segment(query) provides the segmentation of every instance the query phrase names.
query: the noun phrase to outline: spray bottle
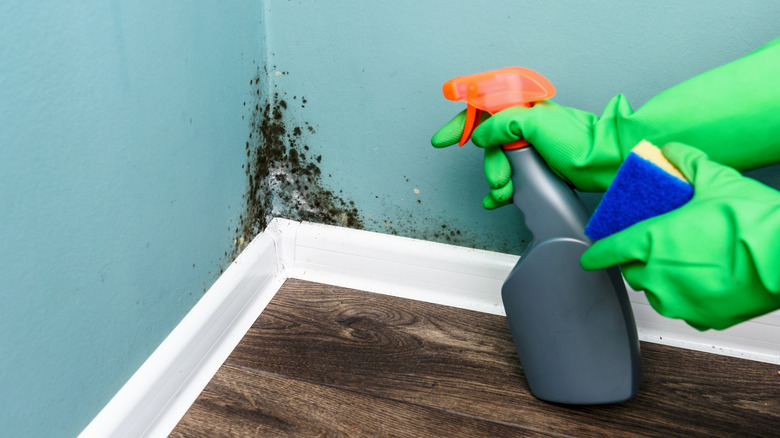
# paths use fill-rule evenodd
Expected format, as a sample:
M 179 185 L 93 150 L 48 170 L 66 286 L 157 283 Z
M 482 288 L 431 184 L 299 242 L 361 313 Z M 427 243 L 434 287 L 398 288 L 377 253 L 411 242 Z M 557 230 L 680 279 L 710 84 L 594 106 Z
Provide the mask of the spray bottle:
M 537 152 L 527 141 L 521 139 L 502 147 L 512 167 L 513 202 L 519 209 L 534 239 L 502 285 L 502 299 L 515 346 L 532 393 L 541 400 L 565 404 L 606 404 L 628 400 L 637 392 L 641 378 L 640 352 L 635 322 L 622 277 L 617 267 L 596 271 L 584 271 L 579 264 L 580 257 L 593 242 L 583 233 L 589 217 L 587 210 L 572 188 L 554 174 Z M 509 67 L 452 79 L 443 85 L 445 98 L 467 103 L 466 124 L 459 144 L 465 144 L 480 121 L 481 112 L 494 113 L 513 106 L 526 106 L 554 96 L 554 86 L 538 72 L 521 67 Z

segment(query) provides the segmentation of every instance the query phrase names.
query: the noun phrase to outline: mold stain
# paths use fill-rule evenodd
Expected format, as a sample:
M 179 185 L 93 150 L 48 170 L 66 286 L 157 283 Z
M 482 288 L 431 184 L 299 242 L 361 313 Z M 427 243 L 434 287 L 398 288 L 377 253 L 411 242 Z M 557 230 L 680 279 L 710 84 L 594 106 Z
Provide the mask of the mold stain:
M 366 229 L 392 235 L 401 236 L 469 248 L 519 255 L 525 251 L 529 244 L 522 233 L 507 233 L 500 230 L 479 230 L 472 226 L 468 226 L 458 220 L 444 222 L 439 212 L 430 209 L 422 191 L 414 185 L 408 176 L 398 176 L 409 185 L 409 192 L 407 196 L 400 200 L 377 194 L 373 197 L 387 210 L 389 204 L 396 213 L 393 217 L 381 218 L 367 215 Z
M 439 215 L 429 209 L 419 191 L 410 186 L 410 198 L 399 205 L 398 200 L 387 194 L 375 194 L 376 201 L 383 206 L 382 210 L 396 212 L 390 217 L 381 217 L 359 211 L 353 201 L 348 199 L 343 192 L 328 189 L 324 183 L 325 178 L 319 165 L 328 159 L 312 152 L 309 144 L 316 140 L 316 128 L 309 123 L 301 120 L 302 111 L 310 101 L 305 96 L 288 94 L 268 82 L 272 76 L 286 76 L 288 72 L 277 74 L 275 68 L 269 71 L 261 68 L 249 83 L 249 97 L 244 104 L 246 112 L 242 119 L 248 119 L 250 129 L 245 144 L 246 162 L 241 166 L 245 173 L 247 183 L 243 209 L 237 225 L 229 227 L 234 235 L 231 248 L 224 255 L 226 260 L 234 260 L 255 235 L 263 231 L 274 217 L 341 226 L 468 247 L 518 254 L 528 245 L 524 240 L 499 238 L 485 242 L 485 237 L 458 223 L 442 223 Z M 408 184 L 412 185 L 408 177 L 399 175 Z
M 275 86 L 266 87 L 267 70 L 262 70 L 250 81 L 251 94 L 256 101 L 251 106 L 250 130 L 245 146 L 247 163 L 243 166 L 247 179 L 247 190 L 245 196 L 245 212 L 240 216 L 234 244 L 234 256 L 275 217 L 356 228 L 363 228 L 364 224 L 354 202 L 325 187 L 320 167 L 323 157 L 311 153 L 307 143 L 316 135 L 316 129 L 307 122 L 298 122 L 289 109 L 297 106 L 298 101 L 303 108 L 308 100 L 301 96 L 289 97 Z

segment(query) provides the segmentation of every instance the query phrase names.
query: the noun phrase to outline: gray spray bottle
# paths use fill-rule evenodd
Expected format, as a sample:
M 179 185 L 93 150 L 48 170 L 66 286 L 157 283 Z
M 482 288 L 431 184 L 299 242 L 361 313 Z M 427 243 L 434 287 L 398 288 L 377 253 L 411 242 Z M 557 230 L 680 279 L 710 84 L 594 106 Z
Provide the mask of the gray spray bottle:
M 640 353 L 635 322 L 623 279 L 617 267 L 596 271 L 584 271 L 579 264 L 580 256 L 593 242 L 583 233 L 590 215 L 574 191 L 553 173 L 533 147 L 521 140 L 503 148 L 512 168 L 513 202 L 520 210 L 533 237 L 531 245 L 521 256 L 502 287 L 502 298 L 513 339 L 531 391 L 539 399 L 562 404 L 601 404 L 621 402 L 630 399 L 638 390 L 641 379 Z M 468 102 L 467 115 L 461 145 L 467 141 L 480 119 L 481 111 L 492 113 L 513 106 L 526 105 L 552 97 L 555 88 L 544 77 L 531 70 L 517 66 L 454 78 L 443 85 L 447 99 Z

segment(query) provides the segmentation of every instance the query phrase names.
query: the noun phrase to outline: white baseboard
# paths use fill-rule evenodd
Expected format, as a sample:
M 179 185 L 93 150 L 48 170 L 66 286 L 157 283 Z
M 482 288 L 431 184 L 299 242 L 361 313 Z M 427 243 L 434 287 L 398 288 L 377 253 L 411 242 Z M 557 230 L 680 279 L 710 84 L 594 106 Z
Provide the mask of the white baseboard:
M 286 245 L 284 229 L 288 222 L 273 222 L 266 231 L 251 242 L 149 358 L 110 401 L 79 436 L 84 437 L 114 437 L 167 436 L 250 327 L 286 279 L 283 262 L 279 257 Z
M 296 278 L 495 314 L 504 315 L 499 288 L 517 260 L 516 256 L 382 234 L 310 223 L 275 218 L 265 231 L 254 239 L 168 337 L 79 436 L 84 437 L 112 437 L 167 436 L 213 376 L 287 278 Z M 780 364 L 780 313 L 776 312 L 723 331 L 698 332 L 681 322 L 662 317 L 653 311 L 641 293 L 631 293 L 631 299 L 641 340 L 684 348 L 772 363 Z

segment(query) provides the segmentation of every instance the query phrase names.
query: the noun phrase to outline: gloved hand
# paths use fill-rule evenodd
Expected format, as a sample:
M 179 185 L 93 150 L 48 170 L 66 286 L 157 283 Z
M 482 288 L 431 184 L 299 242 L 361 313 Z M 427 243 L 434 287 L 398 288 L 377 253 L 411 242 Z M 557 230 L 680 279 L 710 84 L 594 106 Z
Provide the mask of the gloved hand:
M 629 150 L 643 138 L 657 145 L 677 141 L 692 145 L 704 151 L 714 160 L 740 170 L 752 169 L 780 161 L 780 87 L 776 84 L 780 73 L 780 38 L 736 61 L 712 70 L 680 84 L 658 95 L 634 112 L 624 96 L 618 95 L 610 101 L 600 118 L 593 114 L 558 105 L 550 101 L 541 102 L 530 108 L 512 108 L 502 111 L 482 122 L 472 135 L 473 144 L 488 149 L 525 137 L 558 175 L 582 191 L 605 191 Z M 487 208 L 505 204 L 511 196 L 511 186 L 507 188 L 509 177 L 508 163 L 492 152 L 485 167 L 496 173 L 486 174 L 492 193 L 483 203 Z M 456 143 L 463 128 L 464 117 L 460 115 L 443 127 L 432 139 L 433 146 L 444 147 Z
M 780 192 L 742 175 L 735 170 L 710 160 L 706 154 L 692 147 L 677 143 L 669 143 L 661 151 L 693 183 L 695 190 L 692 200 L 676 210 L 648 219 L 594 243 L 581 257 L 581 266 L 588 271 L 620 264 L 624 276 L 633 289 L 645 291 L 651 305 L 661 314 L 671 318 L 681 318 L 697 329 L 723 329 L 751 318 L 780 308 Z
M 500 149 L 500 145 L 511 142 L 523 137 L 533 145 L 556 173 L 579 189 L 586 191 L 604 191 L 614 177 L 615 172 L 632 146 L 624 153 L 612 146 L 596 148 L 596 140 L 609 138 L 610 133 L 604 131 L 614 126 L 615 113 L 619 110 L 623 112 L 631 111 L 627 102 L 621 95 L 610 103 L 601 119 L 590 113 L 559 105 L 549 100 L 537 103 L 532 108 L 518 107 L 504 110 L 489 118 L 484 116 L 478 127 L 472 134 L 473 143 L 485 149 L 484 167 L 491 193 L 483 199 L 483 206 L 489 210 L 511 203 L 512 188 L 511 183 L 511 169 L 508 160 Z M 439 148 L 456 144 L 460 138 L 465 122 L 465 111 L 459 114 L 438 131 L 432 138 L 432 144 Z M 601 146 L 609 143 L 601 140 Z
M 483 207 L 487 209 L 494 209 L 511 203 L 511 198 L 513 191 L 511 179 L 511 168 L 508 160 L 499 145 L 484 147 L 484 172 L 491 191 L 483 200 Z M 458 143 L 464 128 L 467 110 L 463 110 L 436 133 L 431 140 L 433 146 L 439 148 L 450 146 Z M 490 117 L 488 113 L 482 111 L 480 124 Z

